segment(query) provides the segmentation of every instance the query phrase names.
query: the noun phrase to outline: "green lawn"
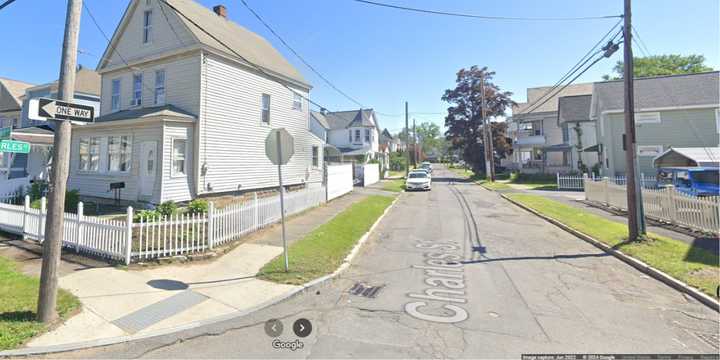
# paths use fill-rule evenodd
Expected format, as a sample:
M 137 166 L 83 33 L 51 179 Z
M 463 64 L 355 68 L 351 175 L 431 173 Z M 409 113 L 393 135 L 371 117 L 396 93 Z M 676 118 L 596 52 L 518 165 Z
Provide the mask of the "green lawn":
M 370 196 L 365 199 L 352 205 L 329 221 L 319 227 L 302 239 L 289 246 L 289 272 L 285 273 L 283 255 L 279 256 L 264 266 L 258 273 L 258 278 L 285 284 L 302 284 L 335 271 L 342 263 L 353 247 L 360 238 L 382 214 L 394 199 L 386 196 Z
M 47 327 L 43 324 L 35 321 L 39 283 L 39 279 L 25 275 L 19 272 L 14 262 L 6 258 L 0 257 L 0 350 L 12 349 L 21 345 L 31 338 L 45 331 Z M 67 317 L 80 307 L 80 303 L 77 298 L 66 291 L 60 290 L 58 297 L 57 311 L 63 319 Z
M 388 176 L 391 177 L 403 177 L 405 176 L 405 172 L 404 170 L 400 171 L 392 171 L 392 170 L 388 172 Z
M 397 179 L 393 180 L 386 180 L 382 182 L 383 188 L 383 190 L 397 192 L 402 192 L 404 189 L 405 180 L 403 179 Z
M 487 189 L 492 190 L 504 190 L 513 189 L 507 183 L 501 182 L 491 182 L 484 180 L 482 180 L 478 182 L 479 184 Z
M 644 262 L 700 290 L 717 299 L 716 290 L 720 280 L 719 257 L 704 249 L 693 247 L 683 242 L 654 234 L 649 234 L 647 240 L 640 242 L 627 243 L 627 227 L 624 223 L 615 222 L 579 209 L 541 196 L 525 194 L 511 194 L 507 196 L 547 216 L 557 220 L 573 228 Z

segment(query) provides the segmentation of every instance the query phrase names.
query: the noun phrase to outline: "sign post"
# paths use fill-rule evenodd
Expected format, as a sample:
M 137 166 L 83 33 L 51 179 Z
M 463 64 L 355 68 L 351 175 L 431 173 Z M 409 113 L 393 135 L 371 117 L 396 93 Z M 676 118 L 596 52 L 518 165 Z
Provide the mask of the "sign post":
M 273 164 L 277 165 L 279 182 L 281 216 L 282 238 L 284 253 L 284 264 L 285 272 L 288 272 L 289 268 L 288 248 L 287 243 L 285 227 L 284 189 L 282 178 L 282 171 L 281 166 L 287 163 L 294 154 L 294 140 L 287 130 L 283 128 L 273 129 L 268 135 L 266 139 L 266 154 Z

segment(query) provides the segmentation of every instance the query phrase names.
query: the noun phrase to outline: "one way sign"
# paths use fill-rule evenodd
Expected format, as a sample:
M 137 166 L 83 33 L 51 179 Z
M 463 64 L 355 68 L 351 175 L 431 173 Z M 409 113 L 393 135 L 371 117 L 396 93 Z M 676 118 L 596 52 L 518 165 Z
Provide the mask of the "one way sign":
M 29 114 L 29 119 L 44 121 L 51 119 L 60 120 L 67 120 L 86 123 L 94 121 L 94 107 L 80 104 L 65 102 L 53 99 L 44 98 L 30 99 Z

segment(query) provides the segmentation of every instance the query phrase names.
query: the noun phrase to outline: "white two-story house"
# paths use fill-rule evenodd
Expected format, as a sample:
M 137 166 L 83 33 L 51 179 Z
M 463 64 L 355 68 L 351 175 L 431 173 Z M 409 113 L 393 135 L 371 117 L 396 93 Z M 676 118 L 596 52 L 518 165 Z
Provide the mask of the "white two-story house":
M 309 113 L 307 99 L 311 86 L 295 68 L 263 38 L 229 20 L 225 6 L 216 6 L 212 11 L 191 0 L 166 0 L 168 4 L 155 0 L 131 0 L 97 68 L 102 78 L 100 115 L 93 124 L 73 126 L 69 188 L 79 190 L 81 195 L 111 198 L 110 183 L 122 183 L 121 199 L 157 203 L 168 201 L 185 201 L 202 195 L 252 190 L 278 186 L 277 168 L 265 157 L 265 139 L 272 128 L 286 128 L 294 138 L 294 156 L 283 169 L 283 184 L 292 185 L 322 182 L 322 140 L 309 132 Z
M 362 109 L 358 110 L 333 112 L 325 112 L 324 117 L 329 127 L 327 138 L 328 143 L 337 148 L 343 155 L 344 159 L 353 159 L 359 162 L 364 162 L 373 159 L 378 159 L 382 156 L 380 150 L 379 144 L 380 132 L 377 120 L 377 116 L 373 109 Z

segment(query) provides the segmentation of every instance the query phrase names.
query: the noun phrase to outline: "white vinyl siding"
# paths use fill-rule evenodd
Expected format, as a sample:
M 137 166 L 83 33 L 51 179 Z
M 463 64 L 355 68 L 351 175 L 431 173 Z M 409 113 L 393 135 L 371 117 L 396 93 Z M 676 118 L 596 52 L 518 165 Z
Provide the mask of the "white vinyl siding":
M 661 116 L 659 112 L 651 112 L 647 113 L 635 113 L 635 124 L 640 124 L 661 123 Z
M 121 79 L 113 79 L 111 83 L 111 111 L 116 111 L 120 110 L 121 98 Z
M 155 70 L 155 84 L 154 99 L 153 103 L 156 105 L 161 105 L 165 103 L 165 70 Z
M 142 93 L 143 81 L 143 77 L 142 73 L 138 74 L 133 74 L 133 90 L 132 97 L 131 106 L 138 106 L 142 105 Z
M 194 187 L 194 183 L 193 164 L 195 156 L 193 154 L 193 124 L 168 123 L 163 126 L 164 132 L 164 140 L 162 154 L 162 189 L 161 202 L 172 200 L 173 201 L 186 201 L 192 199 L 195 192 Z M 182 140 L 185 146 L 183 163 L 185 174 L 178 173 L 181 158 L 176 150 Z

